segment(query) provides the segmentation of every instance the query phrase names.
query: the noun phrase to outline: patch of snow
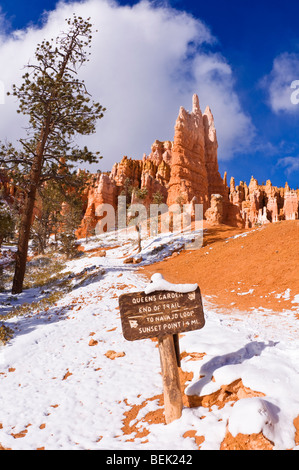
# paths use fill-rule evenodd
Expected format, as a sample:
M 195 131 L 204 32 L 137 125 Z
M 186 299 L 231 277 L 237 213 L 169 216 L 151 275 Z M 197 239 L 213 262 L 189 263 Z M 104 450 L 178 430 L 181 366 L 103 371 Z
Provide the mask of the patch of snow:
M 274 430 L 275 426 L 279 421 L 278 414 L 280 410 L 277 406 L 261 398 L 255 397 L 252 398 L 242 399 L 236 402 L 232 409 L 229 418 L 229 423 L 228 428 L 232 435 L 235 436 L 240 433 L 245 434 L 257 434 L 261 432 L 270 440 L 274 440 Z
M 144 292 L 147 294 L 152 293 L 152 292 L 161 290 L 164 291 L 171 291 L 179 293 L 184 293 L 191 292 L 197 289 L 198 288 L 198 284 L 174 284 L 167 281 L 164 278 L 161 273 L 156 273 L 152 275 L 151 279 L 151 283 L 145 288 Z
M 245 295 L 252 294 L 254 291 L 254 289 L 249 289 L 249 291 L 241 293 L 238 292 L 237 295 Z

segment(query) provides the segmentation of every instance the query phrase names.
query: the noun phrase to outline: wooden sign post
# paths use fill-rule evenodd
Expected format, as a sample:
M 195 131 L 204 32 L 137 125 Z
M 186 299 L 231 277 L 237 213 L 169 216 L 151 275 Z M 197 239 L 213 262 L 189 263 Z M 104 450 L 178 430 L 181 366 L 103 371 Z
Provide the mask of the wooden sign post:
M 179 374 L 173 336 L 169 335 L 157 339 L 159 340 L 159 348 L 161 368 L 163 380 L 165 419 L 167 424 L 171 423 L 172 421 L 181 417 L 183 407 L 183 403 L 181 391 Z
M 178 370 L 180 366 L 179 333 L 200 329 L 205 325 L 201 293 L 198 286 L 195 291 L 185 292 L 159 290 L 149 293 L 139 292 L 124 294 L 119 297 L 119 302 L 123 334 L 128 341 L 132 341 L 156 337 L 158 340 L 164 392 L 165 419 L 167 424 L 180 417 L 182 413 L 183 404 Z

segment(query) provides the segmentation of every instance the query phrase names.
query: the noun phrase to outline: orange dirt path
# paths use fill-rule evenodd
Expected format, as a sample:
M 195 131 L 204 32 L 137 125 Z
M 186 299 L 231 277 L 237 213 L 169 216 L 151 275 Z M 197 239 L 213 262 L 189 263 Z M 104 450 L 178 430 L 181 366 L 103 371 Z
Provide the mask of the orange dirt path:
M 294 296 L 299 294 L 299 220 L 293 221 L 283 221 L 248 230 L 242 230 L 222 225 L 211 227 L 207 227 L 205 231 L 203 247 L 198 250 L 183 251 L 155 264 L 140 268 L 142 273 L 149 277 L 156 272 L 163 274 L 164 278 L 173 283 L 198 283 L 203 295 L 210 296 L 212 302 L 222 308 L 230 310 L 236 308 L 243 311 L 252 308 L 262 307 L 277 312 L 289 309 L 299 313 L 299 303 L 292 303 Z M 238 235 L 244 235 L 236 238 L 229 238 Z M 290 296 L 288 297 L 288 289 L 290 289 Z

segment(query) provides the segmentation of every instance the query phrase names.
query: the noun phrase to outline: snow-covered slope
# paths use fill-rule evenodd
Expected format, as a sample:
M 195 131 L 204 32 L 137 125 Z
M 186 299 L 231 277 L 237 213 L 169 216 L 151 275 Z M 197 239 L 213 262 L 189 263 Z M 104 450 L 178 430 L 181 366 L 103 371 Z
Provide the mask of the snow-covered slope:
M 132 253 L 132 244 L 121 243 L 108 235 L 101 240 L 93 239 L 84 246 L 87 251 L 105 244 L 108 248 L 104 257 L 91 253 L 69 262 L 65 270 L 79 273 L 88 268 L 93 275 L 81 285 L 73 284 L 73 289 L 48 310 L 12 318 L 5 323 L 15 331 L 13 339 L 0 349 L 0 444 L 6 449 L 140 449 L 187 450 L 198 449 L 194 436 L 201 436 L 201 449 L 219 449 L 228 429 L 232 435 L 258 433 L 262 431 L 264 436 L 274 443 L 274 449 L 296 449 L 294 420 L 299 414 L 299 345 L 298 322 L 293 311 L 282 315 L 272 315 L 270 311 L 257 310 L 242 314 L 232 311 L 230 315 L 221 315 L 206 298 L 204 302 L 206 323 L 203 329 L 181 335 L 182 370 L 188 378 L 186 395 L 209 395 L 240 378 L 244 387 L 260 393 L 256 396 L 240 398 L 237 402 L 226 400 L 222 407 L 216 405 L 210 406 L 184 407 L 182 417 L 167 426 L 162 422 L 143 418 L 150 412 L 162 415 L 163 408 L 159 399 L 162 389 L 159 353 L 155 342 L 149 339 L 130 342 L 123 339 L 117 299 L 122 293 L 143 290 L 149 282 L 138 273 L 136 265 L 124 264 L 124 257 Z M 171 236 L 166 234 L 156 241 L 148 240 L 142 255 L 145 263 L 171 253 L 183 240 L 179 237 L 172 243 Z M 33 293 L 28 292 L 22 296 L 23 301 Z M 136 414 L 129 415 L 133 408 Z

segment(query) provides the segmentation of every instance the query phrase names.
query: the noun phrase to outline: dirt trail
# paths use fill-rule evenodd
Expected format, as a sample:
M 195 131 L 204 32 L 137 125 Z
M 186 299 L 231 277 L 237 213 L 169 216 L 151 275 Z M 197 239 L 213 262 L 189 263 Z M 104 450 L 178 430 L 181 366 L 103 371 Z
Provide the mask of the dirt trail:
M 155 272 L 161 273 L 168 281 L 176 283 L 192 283 L 197 282 L 201 289 L 203 295 L 208 296 L 218 306 L 225 309 L 235 308 L 243 310 L 260 307 L 270 309 L 275 312 L 280 312 L 284 310 L 291 310 L 299 313 L 299 303 L 292 302 L 295 296 L 299 294 L 299 220 L 294 221 L 284 221 L 249 230 L 240 230 L 225 226 L 209 227 L 205 231 L 203 247 L 199 250 L 183 251 L 179 254 L 152 265 L 141 268 L 142 273 L 150 277 Z

